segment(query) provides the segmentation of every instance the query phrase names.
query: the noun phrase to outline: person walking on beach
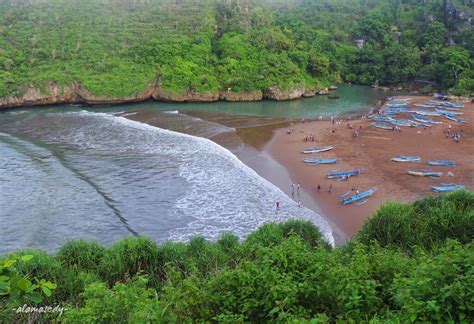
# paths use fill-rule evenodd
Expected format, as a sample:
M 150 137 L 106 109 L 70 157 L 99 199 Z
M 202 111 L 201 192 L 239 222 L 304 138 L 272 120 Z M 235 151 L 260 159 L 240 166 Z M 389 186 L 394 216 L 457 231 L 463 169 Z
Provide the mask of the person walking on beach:
M 292 194 L 292 198 L 294 198 L 295 185 L 293 182 L 291 185 Z
M 328 189 L 328 193 L 331 194 L 333 187 L 333 186 L 331 183 Z
M 297 187 L 297 195 L 299 198 L 300 194 L 300 185 L 298 182 Z

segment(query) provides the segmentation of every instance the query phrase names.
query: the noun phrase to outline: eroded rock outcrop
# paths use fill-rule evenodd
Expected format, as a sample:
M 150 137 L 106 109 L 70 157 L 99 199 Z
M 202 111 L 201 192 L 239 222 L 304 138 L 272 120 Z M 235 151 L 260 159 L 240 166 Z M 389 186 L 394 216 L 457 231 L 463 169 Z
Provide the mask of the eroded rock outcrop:
M 320 90 L 319 89 L 318 95 L 329 95 L 329 93 L 330 93 L 328 88 L 324 88 Z
M 256 90 L 257 91 L 241 92 L 235 92 L 227 90 L 225 91 L 221 91 L 219 94 L 219 99 L 225 101 L 233 102 L 244 101 L 259 101 L 263 99 L 263 95 L 262 91 Z
M 215 91 L 216 92 L 199 93 L 191 90 L 185 92 L 175 93 L 162 89 L 161 86 L 157 86 L 154 91 L 152 95 L 153 99 L 158 101 L 175 102 L 211 102 L 219 100 L 219 92 Z
M 135 102 L 139 102 L 149 100 L 151 99 L 156 87 L 155 85 L 151 85 L 147 87 L 144 91 L 137 93 L 133 95 L 121 97 L 117 97 L 97 96 L 92 94 L 85 89 L 78 85 L 76 88 L 76 92 L 77 96 L 80 100 L 81 103 L 92 104 L 113 104 Z
M 301 98 L 305 92 L 305 88 L 301 87 L 294 89 L 285 90 L 281 90 L 276 87 L 270 87 L 263 92 L 263 97 L 266 99 L 277 100 L 281 101 L 282 100 L 291 100 Z
M 52 82 L 46 84 L 43 91 L 31 85 L 28 85 L 23 95 L 12 95 L 0 98 L 0 108 L 17 107 L 21 106 L 34 105 L 59 104 L 60 103 L 76 103 L 80 101 L 76 94 L 77 84 L 75 83 L 69 86 L 60 86 Z

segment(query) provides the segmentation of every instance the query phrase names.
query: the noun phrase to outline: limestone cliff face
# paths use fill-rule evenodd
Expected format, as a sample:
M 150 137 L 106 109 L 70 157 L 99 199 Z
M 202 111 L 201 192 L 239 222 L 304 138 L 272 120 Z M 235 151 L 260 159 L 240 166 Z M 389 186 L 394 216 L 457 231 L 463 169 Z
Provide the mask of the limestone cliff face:
M 305 92 L 305 88 L 301 87 L 294 89 L 285 90 L 281 90 L 276 87 L 270 87 L 263 92 L 263 96 L 265 99 L 278 100 L 278 101 L 285 100 L 291 100 L 301 98 Z
M 211 102 L 219 100 L 219 92 L 215 91 L 216 92 L 199 93 L 192 91 L 183 92 L 179 93 L 174 93 L 167 91 L 163 89 L 158 85 L 153 91 L 152 98 L 158 101 L 175 102 Z
M 130 96 L 118 97 L 94 96 L 96 95 L 91 94 L 85 89 L 78 85 L 76 88 L 76 94 L 79 99 L 81 103 L 94 104 L 113 104 L 133 102 L 139 102 L 149 100 L 151 99 L 153 94 L 156 89 L 156 85 L 149 86 L 143 91 Z
M 191 90 L 179 93 L 175 93 L 165 90 L 158 84 L 150 85 L 141 92 L 129 96 L 119 97 L 98 96 L 92 94 L 84 88 L 79 83 L 74 82 L 69 86 L 60 86 L 52 82 L 46 84 L 43 90 L 28 85 L 23 95 L 13 95 L 0 98 L 0 109 L 4 108 L 17 107 L 31 105 L 64 104 L 84 103 L 93 105 L 98 104 L 112 104 L 147 101 L 153 99 L 158 101 L 173 102 L 211 102 L 220 100 L 232 102 L 241 101 L 259 101 L 263 99 L 278 100 L 291 100 L 303 97 L 311 97 L 318 93 L 318 89 L 306 89 L 302 87 L 286 90 L 281 90 L 276 87 L 271 87 L 262 92 L 258 90 L 246 92 L 220 91 L 215 91 L 203 93 L 199 93 Z
M 76 103 L 80 101 L 76 94 L 77 84 L 74 83 L 69 86 L 61 87 L 54 83 L 48 83 L 45 87 L 45 91 L 41 91 L 33 86 L 27 86 L 26 92 L 22 95 L 13 95 L 0 98 L 0 108 L 13 107 L 32 105 L 57 104 L 62 103 Z
M 319 91 L 319 89 L 315 88 L 313 89 L 306 89 L 304 93 L 303 92 L 303 97 L 312 97 L 316 95 Z
M 230 91 L 226 90 L 228 91 L 221 91 L 219 94 L 219 99 L 225 101 L 233 102 L 242 101 L 259 101 L 263 99 L 263 95 L 262 91 L 256 90 L 257 91 L 243 92 L 236 92 Z

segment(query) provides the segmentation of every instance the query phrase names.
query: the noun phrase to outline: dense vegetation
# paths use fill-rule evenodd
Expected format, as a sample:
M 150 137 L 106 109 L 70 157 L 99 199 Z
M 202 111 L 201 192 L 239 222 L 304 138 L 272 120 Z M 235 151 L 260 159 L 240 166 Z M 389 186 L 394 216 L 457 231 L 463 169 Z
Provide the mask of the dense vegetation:
M 357 238 L 343 246 L 333 249 L 323 242 L 319 231 L 310 222 L 300 221 L 264 225 L 241 243 L 233 234 L 225 234 L 216 242 L 209 242 L 197 236 L 188 243 L 169 243 L 159 246 L 146 238 L 126 239 L 107 248 L 91 242 L 75 241 L 65 244 L 55 256 L 38 251 L 26 251 L 5 257 L 0 263 L 0 323 L 24 320 L 28 316 L 11 311 L 24 304 L 53 305 L 64 302 L 67 309 L 59 320 L 68 323 L 134 323 L 157 322 L 176 323 L 210 321 L 231 323 L 281 321 L 324 323 L 337 321 L 376 322 L 450 322 L 473 323 L 474 316 L 474 192 L 460 191 L 445 196 L 426 198 L 410 205 L 392 203 L 383 207 L 367 222 Z M 42 314 L 42 321 L 58 319 L 58 314 Z
M 262 90 L 272 86 L 286 89 L 304 85 L 308 87 L 322 86 L 339 81 L 386 85 L 406 85 L 415 79 L 421 78 L 434 82 L 424 90 L 449 89 L 456 94 L 472 95 L 474 91 L 473 52 L 474 44 L 471 22 L 473 5 L 471 0 L 321 0 L 315 1 L 299 0 L 79 0 L 0 0 L 0 98 L 9 94 L 22 94 L 28 84 L 44 89 L 46 82 L 55 82 L 62 86 L 69 86 L 74 80 L 93 94 L 117 97 L 135 94 L 144 90 L 148 85 L 158 83 L 167 91 L 178 92 L 191 90 L 203 92 L 231 89 L 235 91 Z M 364 40 L 364 48 L 358 49 L 354 42 L 357 38 Z

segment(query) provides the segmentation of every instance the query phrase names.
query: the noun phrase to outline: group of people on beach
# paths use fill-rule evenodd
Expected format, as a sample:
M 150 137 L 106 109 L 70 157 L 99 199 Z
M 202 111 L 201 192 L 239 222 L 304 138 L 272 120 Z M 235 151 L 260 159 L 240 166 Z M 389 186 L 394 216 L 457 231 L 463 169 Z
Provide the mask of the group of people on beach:
M 463 129 L 462 128 L 459 132 L 457 131 L 451 132 L 451 125 L 448 125 L 448 129 L 444 130 L 444 135 L 445 133 L 446 138 L 450 138 L 451 137 L 455 142 L 459 143 L 461 139 L 461 134 L 463 133 Z
M 306 134 L 303 139 L 304 142 L 314 142 L 315 140 L 315 138 L 313 134 L 311 132 L 308 137 Z

